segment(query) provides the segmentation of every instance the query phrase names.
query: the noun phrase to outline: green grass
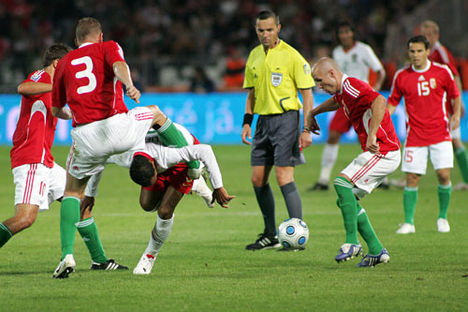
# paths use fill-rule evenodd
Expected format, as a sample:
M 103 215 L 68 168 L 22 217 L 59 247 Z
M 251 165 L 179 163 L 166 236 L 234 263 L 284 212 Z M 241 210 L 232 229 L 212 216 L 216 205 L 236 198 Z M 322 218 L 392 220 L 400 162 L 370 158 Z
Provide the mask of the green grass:
M 206 208 L 202 199 L 191 195 L 184 198 L 177 209 L 173 231 L 165 245 L 150 276 L 133 276 L 131 272 L 91 272 L 87 250 L 78 235 L 75 246 L 76 272 L 64 281 L 50 278 L 60 258 L 59 219 L 59 205 L 55 202 L 49 211 L 41 213 L 33 227 L 14 237 L 0 251 L 0 311 L 327 311 L 466 311 L 468 303 L 468 251 L 466 240 L 468 232 L 467 192 L 454 192 L 449 214 L 452 230 L 449 234 L 439 234 L 436 229 L 438 206 L 435 175 L 431 167 L 421 182 L 416 215 L 416 235 L 398 236 L 394 234 L 403 217 L 402 190 L 376 191 L 362 201 L 381 240 L 390 253 L 392 262 L 369 269 L 355 268 L 357 260 L 337 265 L 333 259 L 344 238 L 341 214 L 335 204 L 334 190 L 319 193 L 305 191 L 317 180 L 322 146 L 316 145 L 306 150 L 307 165 L 297 167 L 296 182 L 303 199 L 304 219 L 310 227 L 310 239 L 306 251 L 294 253 L 283 253 L 271 251 L 251 252 L 243 250 L 262 230 L 262 221 L 250 183 L 249 148 L 245 146 L 214 146 L 222 170 L 226 189 L 237 197 L 226 210 L 218 206 L 214 209 Z M 94 213 L 107 255 L 133 269 L 146 245 L 156 215 L 142 212 L 138 204 L 139 188 L 130 181 L 126 170 L 110 165 L 104 174 Z M 5 220 L 13 214 L 14 191 L 7 147 L 0 147 L 0 220 Z M 335 174 L 357 155 L 359 148 L 354 145 L 342 145 Z M 273 175 L 271 180 L 277 203 L 277 223 L 287 217 L 284 203 Z M 53 150 L 60 164 L 64 163 L 68 148 L 58 147 Z M 454 184 L 461 180 L 456 169 L 453 178 Z M 403 176 L 399 171 L 391 177 Z

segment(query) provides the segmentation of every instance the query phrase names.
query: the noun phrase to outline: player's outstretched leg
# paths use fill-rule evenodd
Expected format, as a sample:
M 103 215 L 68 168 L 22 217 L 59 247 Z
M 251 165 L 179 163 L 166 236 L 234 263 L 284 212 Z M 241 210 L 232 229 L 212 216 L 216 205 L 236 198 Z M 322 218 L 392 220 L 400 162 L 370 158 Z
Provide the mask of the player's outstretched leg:
M 150 274 L 154 265 L 157 256 L 162 246 L 169 235 L 172 229 L 174 219 L 174 215 L 169 219 L 161 219 L 158 214 L 156 223 L 152 231 L 149 242 L 147 247 L 133 271 L 133 274 L 140 275 L 146 275 Z

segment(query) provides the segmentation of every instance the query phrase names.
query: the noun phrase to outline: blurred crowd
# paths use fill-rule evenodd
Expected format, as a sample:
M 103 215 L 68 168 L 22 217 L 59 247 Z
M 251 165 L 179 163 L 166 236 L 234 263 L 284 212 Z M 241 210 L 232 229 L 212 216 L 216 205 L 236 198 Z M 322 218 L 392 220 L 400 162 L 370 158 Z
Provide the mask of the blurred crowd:
M 124 49 L 127 61 L 133 69 L 134 78 L 142 88 L 158 85 L 162 86 L 195 88 L 193 79 L 208 78 L 216 88 L 235 88 L 242 84 L 243 61 L 252 47 L 258 44 L 253 25 L 256 14 L 264 8 L 271 9 L 279 14 L 283 28 L 280 36 L 309 59 L 328 53 L 335 44 L 334 31 L 336 23 L 346 19 L 355 25 L 360 39 L 370 44 L 382 59 L 387 25 L 400 15 L 412 11 L 422 0 L 396 0 L 392 1 L 376 0 L 272 0 L 268 1 L 236 0 L 80 0 L 70 1 L 50 0 L 46 2 L 38 0 L 0 0 L 0 80 L 1 92 L 12 92 L 12 86 L 16 86 L 32 70 L 41 66 L 40 56 L 45 48 L 54 42 L 62 42 L 74 47 L 74 29 L 76 21 L 83 16 L 92 16 L 100 20 L 103 25 L 105 40 L 116 40 Z

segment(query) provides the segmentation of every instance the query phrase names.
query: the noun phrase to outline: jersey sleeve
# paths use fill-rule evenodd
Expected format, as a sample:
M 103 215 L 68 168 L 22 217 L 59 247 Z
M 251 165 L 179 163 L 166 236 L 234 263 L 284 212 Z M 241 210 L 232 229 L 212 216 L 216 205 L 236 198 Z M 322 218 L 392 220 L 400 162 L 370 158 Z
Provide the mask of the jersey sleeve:
M 104 47 L 105 51 L 104 55 L 105 61 L 108 65 L 112 66 L 115 62 L 125 62 L 123 51 L 119 44 L 117 42 L 113 41 L 108 41 Z
M 64 59 L 61 59 L 58 63 L 55 72 L 53 80 L 52 93 L 52 106 L 56 107 L 61 108 L 65 106 L 67 100 L 66 97 L 66 88 L 64 82 L 64 75 L 65 63 Z
M 400 75 L 401 72 L 397 72 L 394 78 L 391 89 L 390 94 L 387 101 L 389 105 L 396 106 L 398 106 L 400 102 L 402 97 L 402 93 L 399 85 Z
M 254 86 L 253 74 L 251 68 L 252 57 L 252 53 L 251 53 L 248 58 L 245 68 L 245 73 L 244 77 L 243 88 L 253 88 Z
M 306 89 L 314 87 L 315 83 L 312 77 L 311 72 L 310 64 L 296 51 L 296 53 L 293 53 L 293 68 L 294 78 L 296 85 L 297 89 Z
M 449 65 L 445 65 L 444 68 L 446 69 L 446 73 L 444 70 L 445 81 L 447 82 L 446 85 L 447 94 L 449 99 L 454 99 L 460 96 L 460 93 L 457 86 L 455 82 L 453 73 L 448 66 Z
M 367 45 L 364 46 L 364 50 L 366 53 L 366 55 L 364 59 L 365 61 L 372 70 L 376 72 L 382 70 L 383 70 L 383 68 L 382 64 L 376 55 L 371 47 Z

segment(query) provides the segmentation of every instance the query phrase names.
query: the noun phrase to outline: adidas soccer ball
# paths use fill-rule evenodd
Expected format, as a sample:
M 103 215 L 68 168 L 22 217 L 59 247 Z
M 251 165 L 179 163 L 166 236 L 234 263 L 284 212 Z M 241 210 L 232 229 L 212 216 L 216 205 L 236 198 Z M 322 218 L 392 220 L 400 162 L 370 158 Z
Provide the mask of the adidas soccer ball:
M 281 223 L 278 230 L 278 239 L 280 243 L 284 248 L 293 249 L 303 249 L 308 241 L 309 233 L 308 227 L 304 221 L 298 218 L 290 218 Z

